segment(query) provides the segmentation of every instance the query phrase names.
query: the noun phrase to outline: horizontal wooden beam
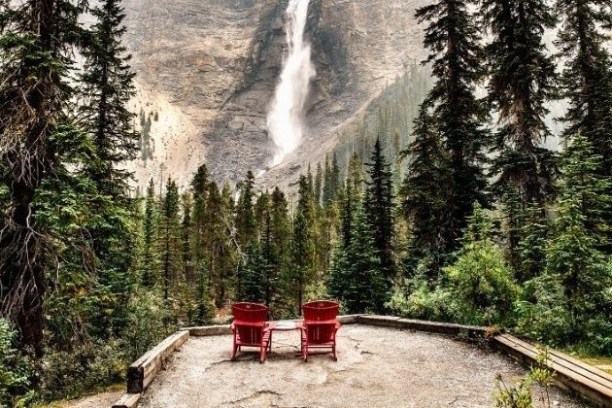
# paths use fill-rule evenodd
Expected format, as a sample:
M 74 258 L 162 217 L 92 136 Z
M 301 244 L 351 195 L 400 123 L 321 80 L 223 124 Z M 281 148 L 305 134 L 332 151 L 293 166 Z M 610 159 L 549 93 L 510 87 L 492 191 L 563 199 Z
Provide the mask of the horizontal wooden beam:
M 207 336 L 224 335 L 231 334 L 230 324 L 226 325 L 203 326 L 193 327 L 187 327 L 182 329 L 189 332 L 190 336 L 199 337 Z
M 116 402 L 112 405 L 112 408 L 132 408 L 136 407 L 140 399 L 142 394 L 138 393 L 134 394 L 126 393 Z
M 404 319 L 399 317 L 368 315 L 363 315 L 355 317 L 358 323 L 369 325 L 395 328 L 428 332 L 442 334 L 459 337 L 466 337 L 472 339 L 479 339 L 486 338 L 491 329 L 486 327 L 427 321 L 411 319 Z
M 153 380 L 155 376 L 163 367 L 170 355 L 181 346 L 189 339 L 189 331 L 184 330 L 176 333 L 168 337 L 152 349 L 147 352 L 132 364 L 128 367 L 127 378 L 127 391 L 132 394 L 141 393 L 146 389 Z
M 557 384 L 561 387 L 572 391 L 600 407 L 612 408 L 612 376 L 604 371 L 555 350 L 549 350 L 547 366 L 556 373 L 555 379 Z M 511 335 L 503 334 L 493 337 L 492 342 L 494 347 L 512 356 L 528 366 L 532 365 L 537 361 L 539 350 L 535 345 Z

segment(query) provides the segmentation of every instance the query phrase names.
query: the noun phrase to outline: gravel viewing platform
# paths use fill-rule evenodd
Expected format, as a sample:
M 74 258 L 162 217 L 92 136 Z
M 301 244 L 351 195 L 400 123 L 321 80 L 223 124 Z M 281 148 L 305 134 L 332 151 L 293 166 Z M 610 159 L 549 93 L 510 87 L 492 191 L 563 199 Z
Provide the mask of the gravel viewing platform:
M 299 331 L 274 332 L 272 350 L 264 364 L 260 364 L 255 349 L 245 349 L 234 362 L 230 361 L 232 338 L 228 335 L 204 337 L 192 337 L 171 359 L 166 370 L 159 373 L 137 406 L 141 408 L 268 407 L 310 407 L 314 408 L 357 407 L 493 407 L 497 387 L 496 376 L 501 375 L 507 385 L 512 385 L 527 371 L 505 355 L 471 344 L 436 335 L 418 332 L 357 325 L 344 325 L 338 333 L 338 362 L 333 361 L 330 354 L 311 355 L 305 364 L 299 354 Z M 590 406 L 553 387 L 550 392 L 553 406 L 569 408 Z M 539 393 L 535 389 L 534 399 L 538 399 Z

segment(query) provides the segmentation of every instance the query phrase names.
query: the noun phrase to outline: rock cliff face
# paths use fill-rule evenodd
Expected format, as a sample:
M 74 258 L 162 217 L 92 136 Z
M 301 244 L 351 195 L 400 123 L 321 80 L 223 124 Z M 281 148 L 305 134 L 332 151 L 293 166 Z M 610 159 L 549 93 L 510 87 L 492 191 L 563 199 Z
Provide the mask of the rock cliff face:
M 426 4 L 428 0 L 311 0 L 306 35 L 311 44 L 317 76 L 312 85 L 307 108 L 305 136 L 300 148 L 280 165 L 267 169 L 273 155 L 273 146 L 266 129 L 266 117 L 286 50 L 284 22 L 287 0 L 126 0 L 127 45 L 134 58 L 132 64 L 137 74 L 138 96 L 134 102 L 134 110 L 142 113 L 140 120 L 151 137 L 151 157 L 132 164 L 142 185 L 151 177 L 157 179 L 173 176 L 185 187 L 199 163 L 206 162 L 212 175 L 219 181 L 237 181 L 250 169 L 261 174 L 259 181 L 262 186 L 286 185 L 292 182 L 308 162 L 315 164 L 338 143 L 335 134 L 360 115 L 390 82 L 403 73 L 409 64 L 424 57 L 421 28 L 414 19 L 415 9 Z

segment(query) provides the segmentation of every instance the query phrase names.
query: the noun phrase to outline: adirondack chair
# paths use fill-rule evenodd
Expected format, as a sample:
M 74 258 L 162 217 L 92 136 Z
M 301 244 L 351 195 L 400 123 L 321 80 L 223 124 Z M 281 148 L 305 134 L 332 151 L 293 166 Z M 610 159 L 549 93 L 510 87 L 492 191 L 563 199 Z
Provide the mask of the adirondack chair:
M 336 348 L 336 331 L 340 328 L 340 324 L 336 319 L 339 309 L 339 303 L 327 300 L 318 300 L 304 304 L 302 308 L 304 320 L 301 324 L 301 349 L 304 361 L 307 361 L 309 352 L 313 349 L 330 349 L 334 359 L 337 361 Z
M 266 321 L 268 309 L 265 305 L 246 302 L 237 302 L 232 305 L 232 312 L 235 320 L 231 323 L 231 328 L 233 335 L 233 348 L 231 360 L 235 359 L 237 351 L 241 351 L 241 347 L 258 347 L 259 349 L 261 364 L 265 361 L 267 353 L 271 348 L 271 333 L 267 325 Z

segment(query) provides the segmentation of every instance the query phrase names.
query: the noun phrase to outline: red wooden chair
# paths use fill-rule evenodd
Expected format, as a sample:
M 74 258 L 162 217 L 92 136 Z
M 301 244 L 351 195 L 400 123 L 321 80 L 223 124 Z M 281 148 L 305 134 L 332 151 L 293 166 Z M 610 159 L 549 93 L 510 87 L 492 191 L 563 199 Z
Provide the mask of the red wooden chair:
M 237 351 L 241 351 L 241 347 L 258 347 L 260 350 L 260 362 L 264 363 L 267 353 L 271 347 L 271 332 L 268 327 L 266 321 L 268 309 L 265 305 L 246 302 L 237 302 L 232 305 L 232 312 L 235 320 L 231 323 L 231 328 L 233 335 L 233 349 L 231 358 L 232 362 L 235 358 Z
M 311 349 L 323 349 L 330 348 L 334 359 L 337 361 L 336 348 L 336 331 L 340 328 L 340 324 L 336 319 L 339 309 L 339 305 L 337 302 L 325 300 L 318 300 L 307 303 L 303 305 L 303 315 L 304 319 L 301 325 L 301 349 L 304 361 L 307 361 L 308 355 Z

